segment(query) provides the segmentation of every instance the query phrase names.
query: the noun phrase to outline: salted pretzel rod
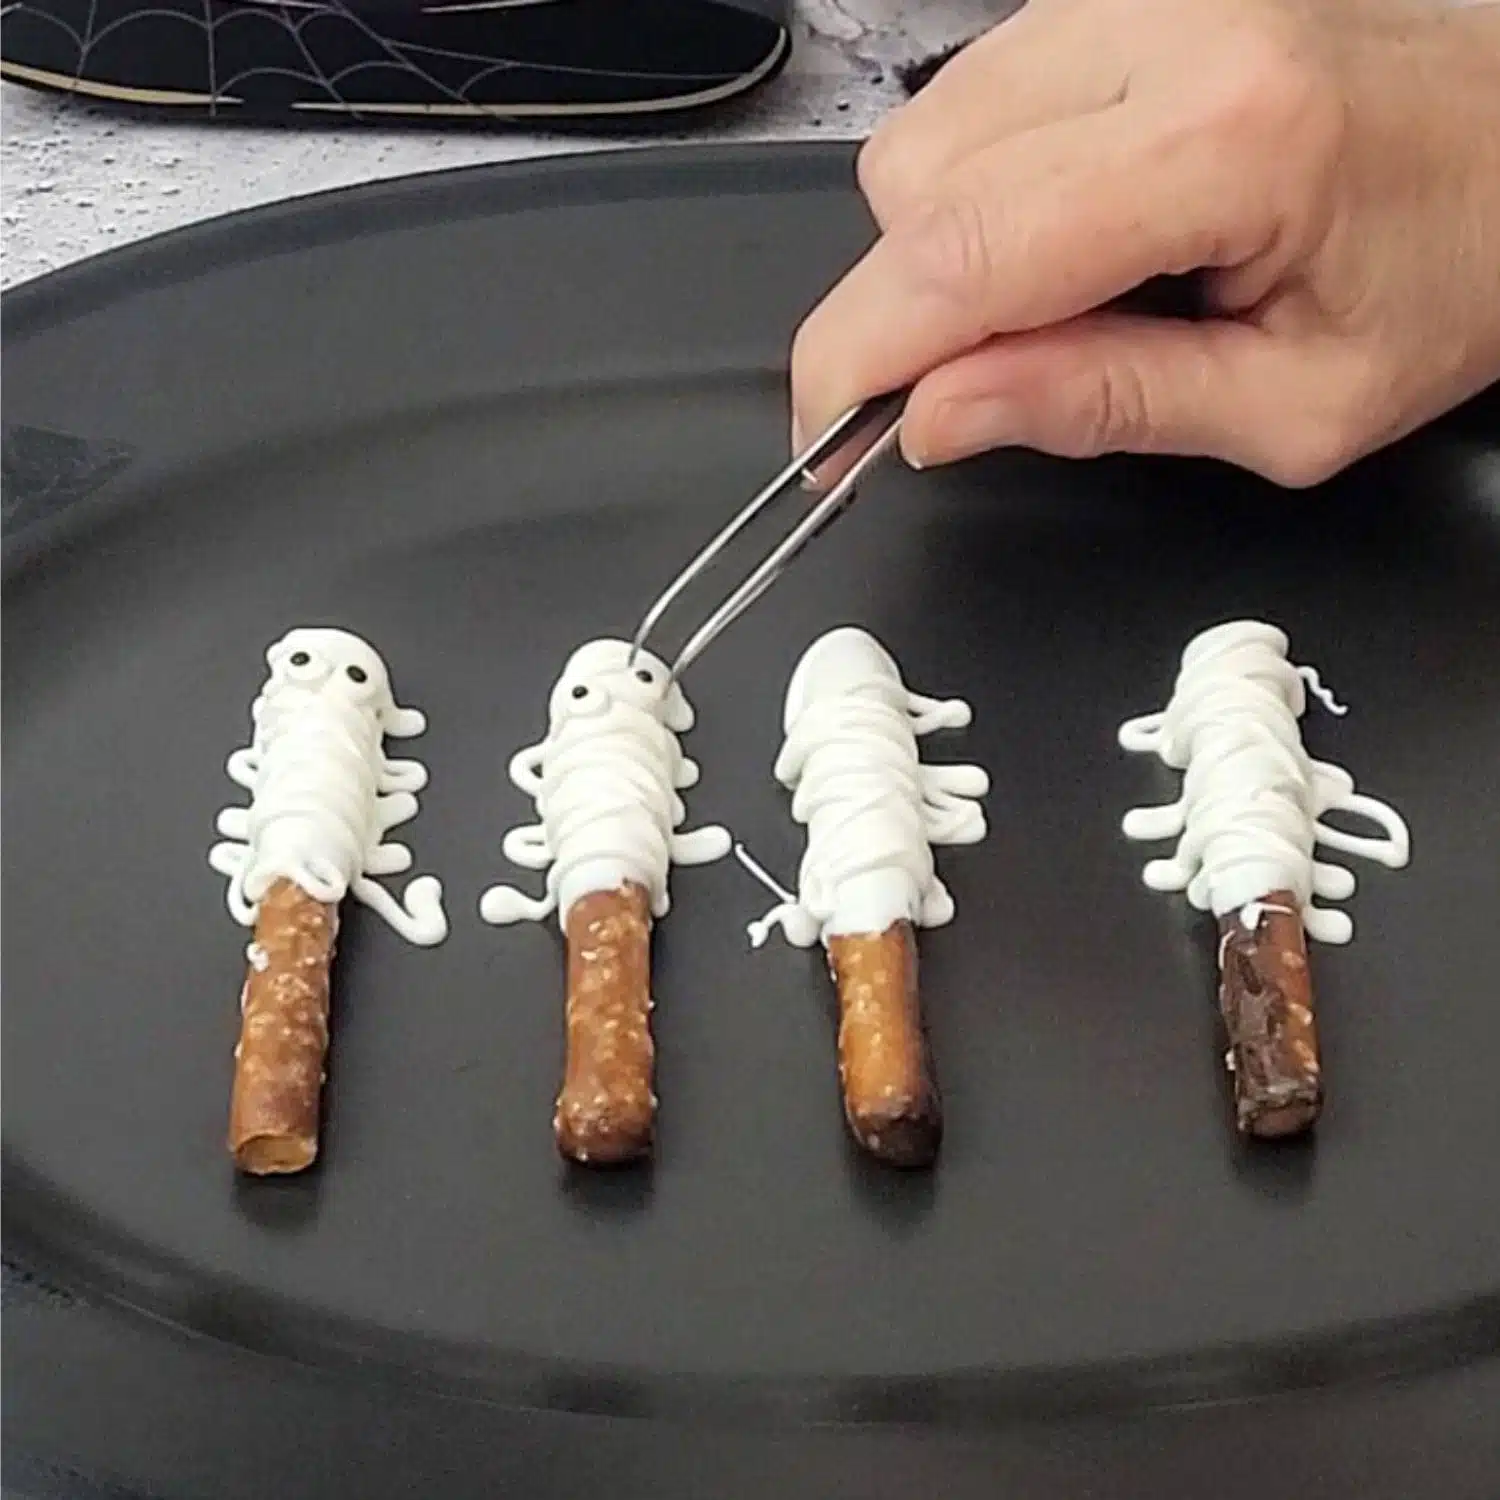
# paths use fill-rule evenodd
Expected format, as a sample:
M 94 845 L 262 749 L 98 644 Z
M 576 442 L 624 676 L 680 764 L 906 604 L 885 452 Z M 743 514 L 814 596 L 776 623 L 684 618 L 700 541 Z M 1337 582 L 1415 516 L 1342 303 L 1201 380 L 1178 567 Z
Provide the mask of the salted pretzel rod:
M 231 1094 L 228 1147 L 237 1168 L 252 1175 L 297 1172 L 311 1165 L 318 1153 L 320 1100 L 328 1048 L 332 968 L 341 902 L 347 894 L 374 910 L 403 936 L 420 945 L 437 944 L 447 933 L 439 882 L 427 876 L 409 882 L 402 905 L 372 877 L 406 870 L 413 859 L 405 845 L 382 842 L 387 831 L 414 816 L 427 771 L 417 762 L 386 759 L 382 737 L 418 735 L 426 725 L 420 712 L 396 706 L 383 660 L 365 641 L 336 629 L 296 629 L 268 649 L 269 675 L 252 707 L 253 741 L 228 759 L 228 775 L 252 794 L 250 806 L 225 808 L 216 822 L 223 840 L 210 851 L 211 866 L 229 877 L 228 906 L 235 919 L 253 928 Z
M 652 924 L 648 892 L 633 881 L 615 890 L 587 893 L 573 903 L 566 920 L 567 970 L 565 1063 L 562 1087 L 556 1101 L 553 1130 L 561 1154 L 580 1163 L 619 1164 L 651 1154 L 657 1100 L 653 1090 L 654 1046 L 650 1028 L 651 996 L 650 940 Z
M 507 858 L 526 869 L 547 869 L 545 894 L 535 899 L 508 885 L 491 886 L 480 899 L 483 919 L 502 925 L 558 915 L 566 939 L 565 1059 L 553 1120 L 555 1141 L 564 1158 L 602 1167 L 638 1160 L 652 1153 L 657 1100 L 653 1090 L 651 943 L 653 922 L 668 913 L 670 866 L 714 861 L 729 851 L 726 831 L 711 826 L 684 833 L 676 831 L 687 815 L 678 792 L 697 783 L 698 767 L 683 755 L 677 736 L 693 726 L 692 710 L 660 659 L 623 641 L 603 640 L 586 643 L 570 658 L 550 697 L 548 735 L 511 758 L 511 781 L 535 800 L 541 821 L 510 830 L 503 844 Z
M 942 1134 L 942 1112 L 922 1019 L 918 987 L 918 959 L 915 929 L 903 919 L 879 934 L 829 936 L 827 956 L 839 999 L 838 1051 L 840 1080 L 846 1121 L 853 1136 L 866 1151 L 896 1166 L 927 1166 L 938 1153 Z
M 792 816 L 809 830 L 796 893 L 785 890 L 740 846 L 735 851 L 742 864 L 780 898 L 778 906 L 749 928 L 753 945 L 760 946 L 776 926 L 794 946 L 824 945 L 839 1001 L 838 1056 L 844 1112 L 850 1131 L 864 1150 L 893 1165 L 918 1168 L 934 1161 L 942 1136 L 942 1114 L 919 999 L 917 929 L 951 922 L 955 903 L 935 870 L 932 845 L 978 842 L 987 831 L 978 799 L 988 791 L 988 778 L 978 766 L 922 764 L 917 741 L 924 735 L 970 723 L 968 704 L 926 698 L 907 689 L 895 660 L 863 630 L 842 627 L 813 642 L 792 675 L 783 714 L 785 740 L 774 773 L 793 793 Z
M 1248 1136 L 1270 1138 L 1299 1134 L 1314 1125 L 1323 1107 L 1324 1085 L 1307 948 L 1308 940 L 1346 944 L 1354 931 L 1348 914 L 1315 904 L 1315 898 L 1343 900 L 1356 888 L 1351 871 L 1315 858 L 1316 845 L 1368 857 L 1397 869 L 1410 858 L 1410 833 L 1394 808 L 1357 792 L 1348 771 L 1308 756 L 1298 726 L 1311 692 L 1335 714 L 1344 713 L 1312 669 L 1291 664 L 1285 633 L 1263 622 L 1233 621 L 1208 629 L 1188 643 L 1168 708 L 1127 721 L 1118 734 L 1126 750 L 1155 752 L 1168 766 L 1184 771 L 1181 797 L 1169 805 L 1133 809 L 1124 820 L 1125 835 L 1140 840 L 1180 838 L 1172 857 L 1149 861 L 1143 873 L 1146 884 L 1156 890 L 1185 891 L 1192 906 L 1213 912 L 1218 922 L 1219 1005 L 1226 1026 L 1237 1130 Z M 1380 827 L 1382 837 L 1355 835 L 1320 821 L 1329 810 L 1361 817 Z
M 320 1099 L 329 1037 L 331 975 L 338 921 L 336 905 L 319 900 L 283 878 L 275 882 L 260 900 L 243 994 L 240 1036 L 236 1047 L 227 1145 L 238 1168 L 254 1175 L 297 1172 L 311 1165 L 318 1153 Z

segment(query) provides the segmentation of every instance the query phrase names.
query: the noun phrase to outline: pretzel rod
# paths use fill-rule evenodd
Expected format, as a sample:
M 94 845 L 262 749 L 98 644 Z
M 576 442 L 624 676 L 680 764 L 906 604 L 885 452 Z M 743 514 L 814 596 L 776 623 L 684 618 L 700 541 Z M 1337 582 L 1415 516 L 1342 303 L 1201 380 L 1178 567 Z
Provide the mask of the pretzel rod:
M 239 1170 L 256 1175 L 298 1172 L 311 1165 L 318 1152 L 319 1107 L 327 1047 L 331 970 L 338 924 L 337 906 L 314 898 L 288 879 L 276 880 L 260 900 L 242 1003 L 242 1018 L 231 1098 L 228 1147 Z
M 838 1036 L 839 1066 L 846 1120 L 858 1143 L 873 1155 L 896 1166 L 923 1167 L 933 1162 L 942 1138 L 942 1114 L 921 1017 L 916 938 L 911 922 L 902 920 L 880 933 L 830 936 L 827 940 L 828 961 L 838 992 L 840 1019 Z
M 1308 940 L 1344 945 L 1354 935 L 1351 917 L 1327 904 L 1351 897 L 1357 884 L 1352 871 L 1325 858 L 1328 850 L 1372 859 L 1395 870 L 1410 858 L 1410 832 L 1396 809 L 1358 790 L 1347 769 L 1309 756 L 1299 722 L 1313 698 L 1337 718 L 1347 712 L 1312 667 L 1291 662 L 1287 634 L 1264 621 L 1231 620 L 1202 631 L 1188 643 L 1166 708 L 1129 719 L 1118 730 L 1119 743 L 1129 751 L 1152 754 L 1183 775 L 1180 797 L 1170 803 L 1132 809 L 1122 822 L 1126 837 L 1146 841 L 1177 838 L 1173 854 L 1148 861 L 1142 877 L 1153 890 L 1185 892 L 1192 906 L 1215 913 L 1219 928 L 1219 1002 L 1227 1030 L 1238 1130 L 1249 1137 L 1281 1137 L 1309 1130 L 1321 1112 L 1323 1092 L 1307 954 Z M 1375 834 L 1356 833 L 1323 821 L 1333 811 L 1373 826 Z
M 1321 1111 L 1323 1094 L 1317 1035 L 1304 928 L 1295 894 L 1281 889 L 1240 911 L 1219 918 L 1219 1001 L 1229 1040 L 1228 1060 L 1233 1073 L 1237 1128 L 1243 1134 L 1264 1139 L 1298 1134 L 1312 1127 Z
M 955 917 L 954 899 L 934 866 L 933 846 L 977 843 L 987 832 L 980 800 L 989 790 L 989 776 L 977 765 L 924 763 L 920 741 L 938 730 L 965 727 L 973 717 L 967 702 L 927 697 L 908 688 L 895 658 L 872 634 L 843 626 L 820 637 L 803 653 L 788 684 L 783 713 L 784 740 L 775 764 L 775 778 L 792 792 L 792 817 L 808 831 L 795 892 L 786 890 L 741 849 L 735 851 L 746 869 L 779 898 L 777 906 L 747 929 L 753 946 L 761 946 L 775 927 L 796 947 L 823 943 L 839 998 L 839 1061 L 846 1121 L 863 1149 L 894 1166 L 921 1167 L 935 1160 L 942 1134 L 941 1107 L 922 1026 L 915 929 L 943 926 Z
M 685 831 L 682 793 L 698 783 L 699 767 L 682 752 L 679 736 L 693 728 L 694 711 L 662 660 L 625 640 L 588 641 L 570 656 L 549 698 L 547 735 L 511 757 L 510 780 L 534 801 L 539 821 L 510 829 L 502 844 L 508 860 L 527 869 L 547 871 L 545 892 L 536 898 L 506 883 L 489 887 L 480 898 L 480 916 L 496 926 L 560 916 L 567 947 L 566 1060 L 554 1117 L 556 1143 L 563 1156 L 582 1163 L 613 1164 L 644 1157 L 651 1151 L 656 1100 L 652 1090 L 654 1047 L 650 1032 L 652 923 L 670 910 L 669 880 L 673 865 L 708 863 L 729 853 L 729 832 L 713 825 Z
M 581 1163 L 615 1164 L 647 1156 L 651 1152 L 656 1098 L 652 1090 L 654 1046 L 650 1030 L 650 941 L 652 921 L 648 891 L 631 881 L 616 889 L 579 896 L 567 913 L 565 926 L 567 945 L 566 1055 L 564 1077 L 553 1120 L 558 1148 L 564 1156 Z

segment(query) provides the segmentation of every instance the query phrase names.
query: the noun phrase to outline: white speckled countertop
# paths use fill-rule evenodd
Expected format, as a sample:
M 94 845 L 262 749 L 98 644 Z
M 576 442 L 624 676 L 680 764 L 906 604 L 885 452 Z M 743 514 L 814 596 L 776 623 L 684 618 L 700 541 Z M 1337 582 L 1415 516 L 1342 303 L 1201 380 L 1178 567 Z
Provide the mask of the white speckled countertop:
M 144 122 L 82 103 L 0 85 L 0 166 L 4 256 L 0 279 L 8 286 L 146 235 L 273 200 L 413 172 L 637 143 L 642 137 L 554 137 L 510 130 L 406 133 L 365 126 L 337 132 Z M 901 93 L 893 68 L 964 39 L 1014 7 L 1003 0 L 797 0 L 793 58 L 783 74 L 743 103 L 695 121 L 691 131 L 652 139 L 850 138 L 862 136 Z

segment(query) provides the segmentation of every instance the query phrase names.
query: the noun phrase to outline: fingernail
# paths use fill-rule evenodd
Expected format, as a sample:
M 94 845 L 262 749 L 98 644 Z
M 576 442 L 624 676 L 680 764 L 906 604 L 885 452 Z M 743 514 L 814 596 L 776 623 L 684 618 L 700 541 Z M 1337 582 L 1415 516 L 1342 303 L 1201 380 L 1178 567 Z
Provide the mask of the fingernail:
M 804 492 L 812 494 L 821 491 L 822 485 L 816 474 L 807 469 L 802 469 L 799 481 L 800 489 Z
M 1017 408 L 1007 399 L 994 397 L 944 401 L 934 411 L 929 425 L 930 439 L 924 446 L 929 455 L 938 455 L 949 461 L 965 458 L 1014 441 L 1019 426 Z

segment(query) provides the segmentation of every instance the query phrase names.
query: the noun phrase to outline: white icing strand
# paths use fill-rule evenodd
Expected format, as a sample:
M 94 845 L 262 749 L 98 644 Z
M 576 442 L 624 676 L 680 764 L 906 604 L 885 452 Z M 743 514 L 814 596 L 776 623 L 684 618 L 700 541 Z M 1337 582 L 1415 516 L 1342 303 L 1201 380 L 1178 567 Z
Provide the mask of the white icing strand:
M 742 843 L 735 842 L 732 852 L 739 863 L 779 901 L 778 912 L 783 907 L 796 907 L 796 894 L 782 886 L 746 849 Z M 768 939 L 772 928 L 770 922 L 763 920 L 755 920 L 747 924 L 747 931 L 752 949 L 762 947 Z
M 751 929 L 757 947 L 776 926 L 794 946 L 807 947 L 836 935 L 883 932 L 900 919 L 925 927 L 944 925 L 954 917 L 953 899 L 935 871 L 932 844 L 975 844 L 986 835 L 985 817 L 977 800 L 990 789 L 986 772 L 973 765 L 922 765 L 917 740 L 938 729 L 967 726 L 973 716 L 966 702 L 933 699 L 908 691 L 890 654 L 869 633 L 846 626 L 822 637 L 802 656 L 789 686 L 784 715 L 785 740 L 774 771 L 793 794 L 792 816 L 809 830 L 795 899 L 784 899 Z
M 1151 860 L 1144 868 L 1145 884 L 1162 892 L 1185 890 L 1192 905 L 1220 916 L 1237 910 L 1252 929 L 1269 908 L 1263 899 L 1280 888 L 1295 892 L 1306 933 L 1321 942 L 1345 943 L 1354 928 L 1347 914 L 1315 906 L 1312 899 L 1345 900 L 1356 887 L 1352 871 L 1314 858 L 1316 844 L 1399 868 L 1410 859 L 1410 833 L 1398 813 L 1383 802 L 1357 793 L 1347 770 L 1308 757 L 1297 724 L 1310 690 L 1334 712 L 1344 713 L 1312 669 L 1294 667 L 1287 659 L 1288 639 L 1279 629 L 1261 622 L 1235 621 L 1205 631 L 1188 644 L 1168 708 L 1125 722 L 1118 735 L 1126 750 L 1155 752 L 1168 766 L 1185 770 L 1180 800 L 1169 805 L 1133 809 L 1124 820 L 1124 833 L 1136 841 L 1181 837 L 1172 858 Z M 1382 831 L 1379 838 L 1348 833 L 1319 821 L 1330 810 L 1368 819 Z
M 378 653 L 362 639 L 338 629 L 294 628 L 266 652 L 270 673 L 252 707 L 253 742 L 230 757 L 226 768 L 231 779 L 251 793 L 250 807 L 225 807 L 216 825 L 224 840 L 210 850 L 209 863 L 229 880 L 227 906 L 238 922 L 253 926 L 260 900 L 276 879 L 288 879 L 317 899 L 336 904 L 348 893 L 375 911 L 407 940 L 426 947 L 441 942 L 448 932 L 439 880 L 424 876 L 410 881 L 402 904 L 371 877 L 405 872 L 412 864 L 411 851 L 403 844 L 381 842 L 388 831 L 417 815 L 416 793 L 427 784 L 427 770 L 416 760 L 387 760 L 383 748 L 383 736 L 411 737 L 425 730 L 425 716 L 395 704 L 386 667 Z
M 1317 669 L 1309 666 L 1301 666 L 1296 669 L 1309 690 L 1320 701 L 1328 712 L 1339 717 L 1347 715 L 1348 707 L 1337 700 L 1333 691 L 1322 683 Z
M 583 646 L 571 656 L 551 695 L 547 737 L 517 753 L 510 763 L 511 781 L 535 800 L 540 822 L 510 830 L 502 844 L 507 858 L 526 869 L 548 869 L 544 896 L 535 899 L 508 885 L 491 886 L 480 898 L 480 915 L 494 925 L 544 919 L 557 910 L 561 924 L 579 896 L 635 882 L 648 891 L 654 917 L 665 916 L 670 904 L 668 885 L 670 864 L 706 864 L 730 852 L 729 832 L 713 825 L 686 833 L 675 832 L 687 814 L 678 792 L 697 783 L 697 764 L 683 755 L 677 736 L 693 727 L 693 711 L 661 660 L 642 650 L 630 666 L 630 644 L 600 639 Z

